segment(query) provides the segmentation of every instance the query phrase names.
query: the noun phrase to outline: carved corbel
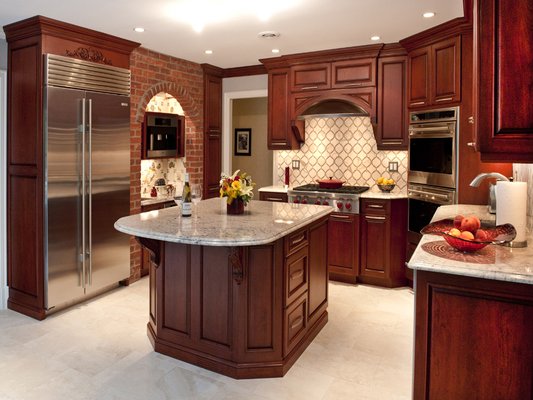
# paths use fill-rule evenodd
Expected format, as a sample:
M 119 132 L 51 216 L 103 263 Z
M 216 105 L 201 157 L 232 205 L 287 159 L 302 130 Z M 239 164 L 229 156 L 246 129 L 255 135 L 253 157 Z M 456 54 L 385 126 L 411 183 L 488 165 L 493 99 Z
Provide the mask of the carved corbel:
M 242 261 L 241 256 L 241 250 L 237 247 L 231 247 L 230 251 L 230 255 L 228 257 L 229 264 L 231 265 L 233 278 L 237 284 L 237 286 L 241 284 L 244 278 L 244 270 Z

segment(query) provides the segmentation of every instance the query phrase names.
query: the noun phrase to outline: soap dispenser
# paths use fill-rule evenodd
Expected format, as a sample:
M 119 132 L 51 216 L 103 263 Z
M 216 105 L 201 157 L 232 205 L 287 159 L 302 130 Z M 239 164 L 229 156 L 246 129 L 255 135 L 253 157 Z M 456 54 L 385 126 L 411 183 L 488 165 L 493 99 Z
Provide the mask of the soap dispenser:
M 480 183 L 485 179 L 490 178 L 494 178 L 498 181 L 509 181 L 509 179 L 503 175 L 495 172 L 489 173 L 482 173 L 478 175 L 474 178 L 470 184 L 470 186 L 475 187 L 479 187 Z M 489 186 L 489 192 L 488 209 L 489 213 L 494 214 L 496 213 L 496 197 L 495 184 L 491 183 Z

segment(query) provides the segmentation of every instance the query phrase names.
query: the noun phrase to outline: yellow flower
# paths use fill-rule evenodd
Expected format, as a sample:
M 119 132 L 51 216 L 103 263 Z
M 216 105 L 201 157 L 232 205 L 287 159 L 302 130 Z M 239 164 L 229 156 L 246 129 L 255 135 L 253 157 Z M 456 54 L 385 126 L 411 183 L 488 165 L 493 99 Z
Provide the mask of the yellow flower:
M 241 182 L 239 181 L 233 181 L 232 184 L 232 188 L 237 191 L 239 191 L 241 188 Z

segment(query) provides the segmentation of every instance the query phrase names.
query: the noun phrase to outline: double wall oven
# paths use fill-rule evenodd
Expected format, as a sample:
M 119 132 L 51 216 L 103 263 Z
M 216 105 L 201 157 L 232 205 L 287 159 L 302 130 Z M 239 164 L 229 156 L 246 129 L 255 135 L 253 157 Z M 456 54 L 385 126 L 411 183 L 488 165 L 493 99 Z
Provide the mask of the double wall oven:
M 437 208 L 442 205 L 452 204 L 456 203 L 457 175 L 457 164 L 458 160 L 457 151 L 457 138 L 459 115 L 459 107 L 410 112 L 409 139 L 409 150 L 408 189 L 409 205 L 408 238 L 410 247 L 408 256 L 409 258 L 421 237 L 420 230 L 429 223 Z

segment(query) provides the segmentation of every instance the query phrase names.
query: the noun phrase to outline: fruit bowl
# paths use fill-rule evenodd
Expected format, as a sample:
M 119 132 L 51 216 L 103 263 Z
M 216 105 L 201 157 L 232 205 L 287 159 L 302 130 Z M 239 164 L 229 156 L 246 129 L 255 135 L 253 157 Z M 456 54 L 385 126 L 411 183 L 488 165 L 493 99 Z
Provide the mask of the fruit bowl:
M 421 230 L 421 234 L 433 234 L 443 236 L 446 242 L 456 249 L 463 252 L 473 252 L 481 249 L 490 244 L 503 244 L 512 241 L 516 236 L 516 231 L 513 225 L 509 224 L 505 224 L 496 226 L 489 226 L 482 223 L 481 227 L 486 233 L 486 240 L 469 240 L 456 236 L 451 235 L 448 233 L 454 226 L 454 219 L 444 219 L 429 224 Z
M 378 188 L 383 192 L 387 192 L 386 193 L 390 192 L 394 189 L 395 185 L 396 184 L 377 184 Z

